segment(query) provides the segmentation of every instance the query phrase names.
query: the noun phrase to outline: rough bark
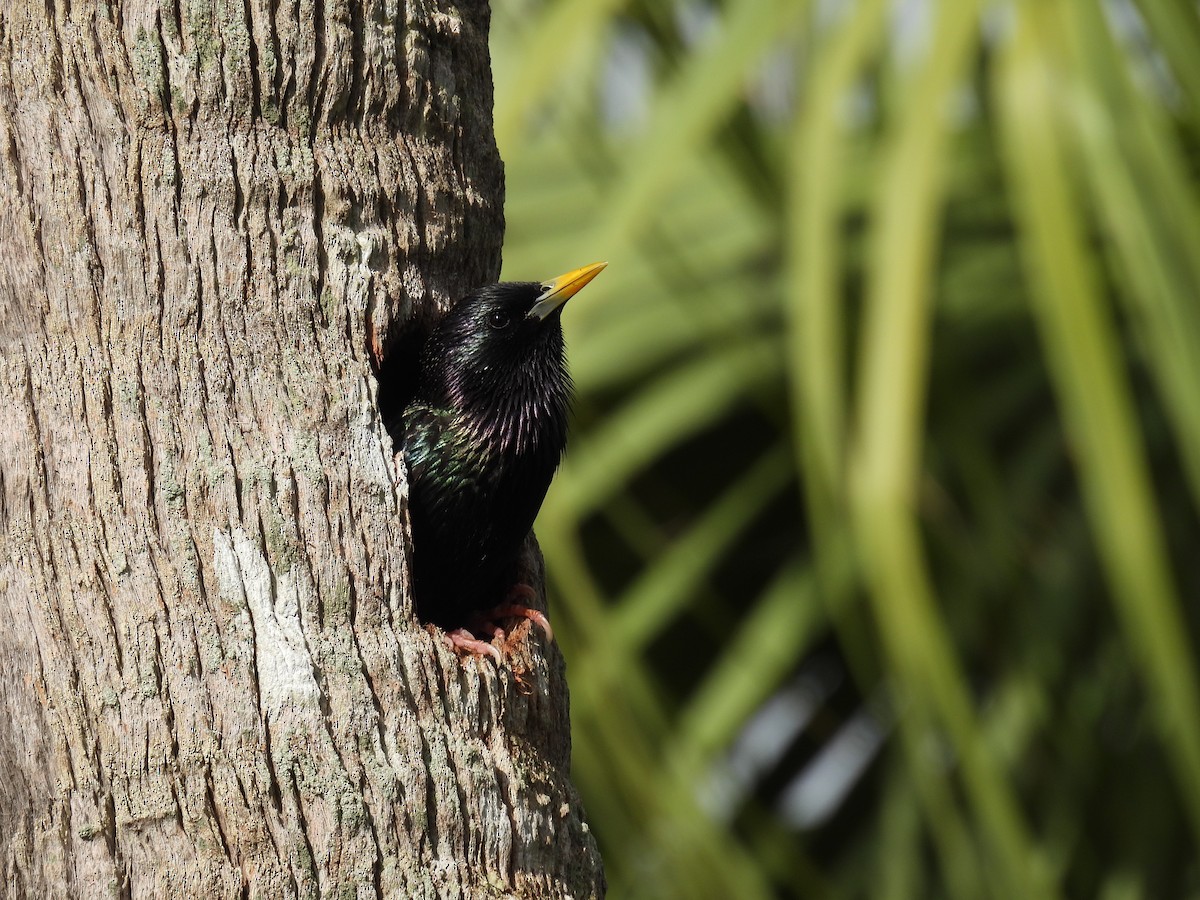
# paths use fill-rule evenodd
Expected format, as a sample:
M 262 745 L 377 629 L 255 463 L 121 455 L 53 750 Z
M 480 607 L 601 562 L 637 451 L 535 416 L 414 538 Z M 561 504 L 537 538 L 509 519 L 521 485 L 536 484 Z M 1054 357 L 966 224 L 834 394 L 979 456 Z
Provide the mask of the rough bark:
M 526 636 L 507 668 L 457 658 L 412 618 L 407 582 L 404 477 L 378 413 L 374 367 L 381 349 L 406 324 L 498 274 L 503 176 L 492 135 L 486 3 L 442 0 L 5 0 L 0 10 L 0 832 L 6 897 L 588 897 L 603 893 L 599 859 L 568 776 L 569 738 L 562 658 L 537 635 Z

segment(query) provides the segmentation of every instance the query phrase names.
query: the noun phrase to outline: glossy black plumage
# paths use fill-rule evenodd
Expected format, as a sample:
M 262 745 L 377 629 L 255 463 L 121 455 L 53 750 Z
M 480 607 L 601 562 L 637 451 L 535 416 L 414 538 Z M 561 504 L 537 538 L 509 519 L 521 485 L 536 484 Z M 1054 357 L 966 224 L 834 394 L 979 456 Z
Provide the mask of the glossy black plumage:
M 473 613 L 500 605 L 514 578 L 516 556 L 536 516 L 566 446 L 568 414 L 572 390 L 560 321 L 562 304 L 603 267 L 599 265 L 578 270 L 549 282 L 505 283 L 484 287 L 463 298 L 437 325 L 422 349 L 415 393 L 403 411 L 403 447 L 409 480 L 418 617 L 446 628 L 462 627 Z

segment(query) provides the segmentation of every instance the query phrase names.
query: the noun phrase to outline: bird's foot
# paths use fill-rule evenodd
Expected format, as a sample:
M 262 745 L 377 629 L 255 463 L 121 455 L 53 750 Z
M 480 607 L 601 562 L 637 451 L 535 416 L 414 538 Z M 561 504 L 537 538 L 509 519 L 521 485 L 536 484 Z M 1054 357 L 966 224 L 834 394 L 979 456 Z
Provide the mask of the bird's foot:
M 494 659 L 497 665 L 503 665 L 503 658 L 499 649 L 494 645 L 486 641 L 477 639 L 471 632 L 464 628 L 460 628 L 444 633 L 443 637 L 449 647 L 456 652 L 464 652 L 479 658 L 490 656 Z
M 522 583 L 514 586 L 509 592 L 504 603 L 486 612 L 480 613 L 473 617 L 468 628 L 460 628 L 443 633 L 443 639 L 452 650 L 479 658 L 490 655 L 498 665 L 503 665 L 503 652 L 508 636 L 505 630 L 496 623 L 502 620 L 516 618 L 528 619 L 542 629 L 548 641 L 553 642 L 554 634 L 547 616 L 541 611 L 528 606 L 524 601 L 536 600 L 537 594 L 530 586 Z M 490 640 L 482 639 L 479 635 L 490 635 Z
M 484 617 L 488 622 L 495 622 L 504 619 L 522 617 L 528 619 L 541 628 L 549 642 L 554 642 L 554 633 L 547 616 L 541 611 L 526 605 L 525 601 L 536 600 L 537 595 L 533 588 L 526 584 L 520 583 L 513 586 L 506 598 L 505 602 L 486 613 Z

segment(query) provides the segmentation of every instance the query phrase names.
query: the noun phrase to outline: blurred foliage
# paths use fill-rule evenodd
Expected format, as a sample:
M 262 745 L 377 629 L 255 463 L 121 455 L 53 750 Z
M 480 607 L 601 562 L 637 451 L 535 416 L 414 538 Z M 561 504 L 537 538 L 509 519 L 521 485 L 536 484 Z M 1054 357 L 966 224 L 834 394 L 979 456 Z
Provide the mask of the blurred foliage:
M 1178 0 L 935 0 L 807 2 L 800 0 L 529 0 L 495 5 L 496 132 L 508 167 L 506 278 L 541 278 L 601 258 L 612 264 L 564 316 L 580 396 L 570 452 L 538 523 L 573 691 L 575 769 L 616 897 L 1137 898 L 1200 896 L 1200 697 L 1197 690 L 1200 511 L 1200 21 L 1195 4 Z

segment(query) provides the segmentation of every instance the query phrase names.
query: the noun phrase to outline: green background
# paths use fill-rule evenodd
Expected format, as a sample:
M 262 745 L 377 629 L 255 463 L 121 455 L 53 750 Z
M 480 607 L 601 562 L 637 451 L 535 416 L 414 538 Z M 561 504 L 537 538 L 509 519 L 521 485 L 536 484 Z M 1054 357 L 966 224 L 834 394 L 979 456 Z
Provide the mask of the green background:
M 605 856 L 612 897 L 1167 898 L 1200 896 L 1200 711 L 1196 653 L 1200 566 L 1200 219 L 1196 174 L 1200 113 L 1200 16 L 1188 0 L 679 1 L 560 0 L 493 4 L 496 133 L 507 168 L 505 278 L 539 280 L 601 258 L 611 264 L 563 316 L 579 393 L 570 450 L 537 524 L 551 577 L 552 617 L 568 660 L 574 716 L 574 774 Z

